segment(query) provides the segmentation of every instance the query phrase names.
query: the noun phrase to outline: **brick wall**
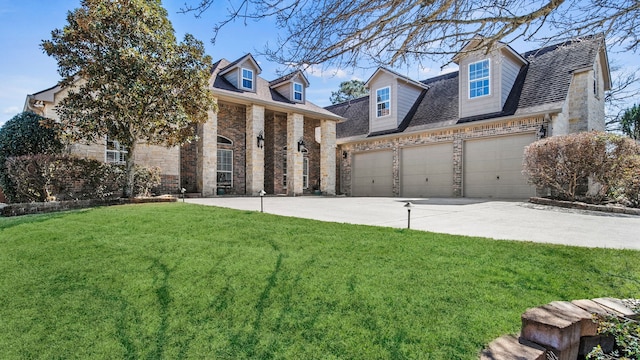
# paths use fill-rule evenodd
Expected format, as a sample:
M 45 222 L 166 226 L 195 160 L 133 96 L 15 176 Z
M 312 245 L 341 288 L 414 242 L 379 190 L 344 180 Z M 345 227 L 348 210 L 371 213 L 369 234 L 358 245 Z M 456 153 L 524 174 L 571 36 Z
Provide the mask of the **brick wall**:
M 185 189 L 189 193 L 194 193 L 199 192 L 197 178 L 197 163 L 198 147 L 196 141 L 193 141 L 182 146 L 180 150 L 180 187 Z
M 283 169 L 286 143 L 286 114 L 269 113 L 265 119 L 265 191 L 269 194 L 285 194 L 286 191 L 283 185 L 284 167 Z
M 232 145 L 218 144 L 218 149 L 228 149 L 233 150 L 233 176 L 232 187 L 229 189 L 225 189 L 225 194 L 229 194 L 242 195 L 246 194 L 245 178 L 246 170 L 246 139 L 245 135 L 246 125 L 246 106 L 220 102 L 218 113 L 218 135 L 230 139 L 233 143 Z
M 319 190 L 320 180 L 320 144 L 315 139 L 315 128 L 320 126 L 320 121 L 307 118 L 305 118 L 304 127 L 304 134 L 303 138 L 308 151 L 306 155 L 308 159 L 309 168 L 308 189 L 303 189 L 303 193 L 313 194 L 314 188 Z

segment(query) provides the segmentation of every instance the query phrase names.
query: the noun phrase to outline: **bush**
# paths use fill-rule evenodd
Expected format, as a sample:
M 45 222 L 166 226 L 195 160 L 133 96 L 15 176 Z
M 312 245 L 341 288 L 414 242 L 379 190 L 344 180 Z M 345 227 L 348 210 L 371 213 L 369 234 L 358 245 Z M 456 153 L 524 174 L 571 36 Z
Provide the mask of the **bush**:
M 15 201 L 15 184 L 11 182 L 6 171 L 6 162 L 8 158 L 19 156 L 39 154 L 54 154 L 61 153 L 64 148 L 59 136 L 60 132 L 55 123 L 51 120 L 30 112 L 24 112 L 15 116 L 3 125 L 0 129 L 0 184 L 8 201 Z
M 540 188 L 549 188 L 553 198 L 573 201 L 578 199 L 596 203 L 612 200 L 621 202 L 636 207 L 640 204 L 638 193 L 640 189 L 640 146 L 629 138 L 601 132 L 586 132 L 577 134 L 547 138 L 536 142 L 528 146 L 525 150 L 523 173 L 529 177 L 529 182 Z M 581 185 L 586 184 L 589 178 L 596 183 L 589 193 L 580 191 Z
M 15 202 L 39 202 L 56 200 L 111 199 L 122 197 L 126 178 L 124 166 L 104 163 L 96 160 L 80 158 L 66 155 L 32 155 L 11 158 L 7 159 L 7 170 L 9 178 L 14 182 L 16 191 Z M 134 179 L 134 196 L 149 196 L 152 189 L 160 184 L 160 168 L 147 169 L 136 165 Z

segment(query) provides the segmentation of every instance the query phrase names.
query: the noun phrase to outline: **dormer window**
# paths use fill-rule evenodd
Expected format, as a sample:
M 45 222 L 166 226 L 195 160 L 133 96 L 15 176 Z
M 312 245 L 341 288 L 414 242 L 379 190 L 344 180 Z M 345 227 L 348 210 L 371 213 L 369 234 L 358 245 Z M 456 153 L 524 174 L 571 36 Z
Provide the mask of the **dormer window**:
M 474 98 L 490 95 L 490 66 L 489 59 L 469 64 L 469 98 L 473 99 Z
M 295 82 L 293 83 L 294 95 L 294 100 L 297 101 L 302 102 L 303 100 L 303 85 L 300 83 Z
M 253 90 L 254 75 L 252 70 L 244 68 L 242 68 L 242 87 L 249 90 Z
M 390 87 L 384 87 L 376 90 L 376 99 L 377 113 L 377 117 L 382 117 L 386 116 L 390 114 Z

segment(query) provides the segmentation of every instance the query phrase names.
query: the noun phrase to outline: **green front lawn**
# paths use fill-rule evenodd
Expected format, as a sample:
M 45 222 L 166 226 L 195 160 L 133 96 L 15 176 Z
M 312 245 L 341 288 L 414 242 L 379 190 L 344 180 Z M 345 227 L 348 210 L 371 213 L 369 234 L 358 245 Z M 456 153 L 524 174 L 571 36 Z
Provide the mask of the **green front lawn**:
M 329 223 L 179 203 L 118 206 L 73 212 L 0 219 L 0 353 L 2 358 L 94 358 L 169 359 L 192 358 L 221 359 L 255 358 L 302 359 L 474 359 L 485 344 L 502 334 L 519 332 L 522 311 L 551 301 L 609 296 L 623 298 L 640 296 L 640 252 L 580 248 L 464 237 L 395 229 Z

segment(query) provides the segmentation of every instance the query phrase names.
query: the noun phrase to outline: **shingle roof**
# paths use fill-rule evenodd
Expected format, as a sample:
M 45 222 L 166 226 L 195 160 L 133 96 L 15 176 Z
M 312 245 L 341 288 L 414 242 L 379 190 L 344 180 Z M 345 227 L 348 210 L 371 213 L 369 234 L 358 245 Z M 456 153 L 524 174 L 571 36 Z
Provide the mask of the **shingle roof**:
M 291 73 L 287 74 L 269 82 L 269 85 L 273 87 L 280 84 L 290 80 L 299 74 L 304 80 L 307 84 L 310 84 L 308 80 L 301 71 L 298 70 Z
M 530 63 L 522 68 L 503 107 L 502 111 L 459 119 L 459 94 L 458 90 L 459 73 L 455 72 L 439 76 L 422 81 L 429 88 L 423 98 L 417 99 L 417 106 L 411 119 L 406 119 L 401 124 L 409 122 L 403 126 L 383 133 L 422 130 L 512 115 L 524 115 L 544 109 L 556 108 L 562 105 L 567 96 L 573 72 L 592 65 L 603 43 L 603 36 L 592 36 L 559 44 L 527 52 L 521 55 Z M 382 135 L 384 133 L 369 134 L 369 115 L 368 96 L 354 101 L 330 106 L 325 108 L 348 119 L 337 127 L 337 135 L 339 139 Z
M 262 104 L 268 107 L 271 106 L 287 109 L 318 118 L 323 119 L 343 120 L 340 116 L 308 101 L 301 103 L 292 102 L 275 90 L 270 88 L 270 83 L 266 80 L 259 76 L 256 76 L 255 86 L 256 90 L 255 92 L 238 89 L 223 76 L 219 75 L 222 69 L 228 69 L 230 62 L 225 59 L 221 59 L 213 65 L 211 75 L 213 79 L 212 92 L 219 97 L 227 97 L 240 100 Z

